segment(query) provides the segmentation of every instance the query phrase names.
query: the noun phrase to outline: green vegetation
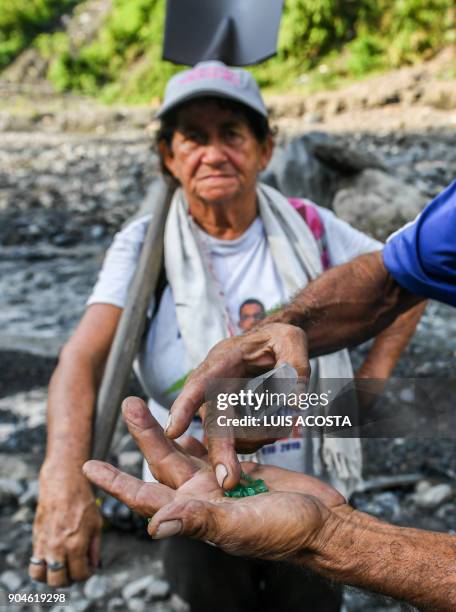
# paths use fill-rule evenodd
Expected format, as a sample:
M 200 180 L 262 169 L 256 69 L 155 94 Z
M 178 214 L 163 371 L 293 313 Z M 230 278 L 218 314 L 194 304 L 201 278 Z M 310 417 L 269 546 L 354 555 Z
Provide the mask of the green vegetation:
M 3 0 L 0 9 L 0 69 L 8 65 L 16 56 L 22 50 L 41 32 L 49 30 L 54 24 L 57 17 L 74 6 L 78 0 Z
M 278 82 L 281 88 L 296 87 L 297 83 L 307 83 L 307 88 L 314 89 L 332 87 L 341 79 L 361 77 L 371 72 L 394 68 L 430 57 L 445 46 L 456 42 L 456 11 L 453 0 L 286 0 L 277 56 L 253 70 L 263 87 L 275 87 Z
M 286 0 L 279 41 L 277 56 L 254 68 L 253 72 L 263 87 L 281 90 L 298 87 L 303 83 L 308 87 L 334 86 L 341 78 L 358 78 L 368 73 L 395 67 L 429 57 L 446 45 L 456 42 L 455 10 L 453 0 Z M 79 49 L 74 48 L 67 34 L 60 32 L 36 35 L 34 45 L 50 60 L 49 77 L 60 91 L 70 90 L 94 96 L 108 102 L 115 101 L 144 102 L 161 95 L 165 83 L 178 68 L 161 60 L 165 0 L 113 0 L 111 12 L 100 29 L 95 40 Z M 62 9 L 72 5 L 77 0 L 8 0 L 9 8 L 0 10 L 0 67 L 6 63 L 43 28 L 43 24 L 55 18 L 57 4 Z
M 69 38 L 61 34 L 39 37 L 36 44 L 45 56 L 53 59 L 50 65 L 49 76 L 59 90 L 72 90 L 95 96 L 99 96 L 108 101 L 121 98 L 135 102 L 147 100 L 152 96 L 161 93 L 164 85 L 177 68 L 171 64 L 161 60 L 164 14 L 165 2 L 156 0 L 113 0 L 113 9 L 100 30 L 96 40 L 76 52 L 72 50 Z

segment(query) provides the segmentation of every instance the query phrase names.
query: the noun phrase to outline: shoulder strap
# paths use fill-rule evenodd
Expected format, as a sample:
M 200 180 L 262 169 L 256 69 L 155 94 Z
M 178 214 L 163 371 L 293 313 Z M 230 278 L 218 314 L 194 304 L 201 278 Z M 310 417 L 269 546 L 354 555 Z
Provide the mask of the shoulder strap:
M 288 198 L 288 201 L 303 219 L 306 223 L 311 231 L 317 243 L 319 249 L 323 270 L 325 271 L 330 268 L 329 255 L 326 240 L 324 225 L 314 203 L 308 200 L 297 198 Z

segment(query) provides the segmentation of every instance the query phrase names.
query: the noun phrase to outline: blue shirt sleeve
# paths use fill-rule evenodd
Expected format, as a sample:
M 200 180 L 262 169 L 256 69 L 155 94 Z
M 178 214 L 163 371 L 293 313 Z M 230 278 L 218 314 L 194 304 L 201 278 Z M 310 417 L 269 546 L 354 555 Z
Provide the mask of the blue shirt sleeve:
M 383 251 L 383 258 L 385 266 L 396 282 L 411 292 L 428 298 L 435 299 L 456 306 L 456 180 L 451 185 L 432 201 L 427 206 L 413 223 L 409 224 L 391 236 Z

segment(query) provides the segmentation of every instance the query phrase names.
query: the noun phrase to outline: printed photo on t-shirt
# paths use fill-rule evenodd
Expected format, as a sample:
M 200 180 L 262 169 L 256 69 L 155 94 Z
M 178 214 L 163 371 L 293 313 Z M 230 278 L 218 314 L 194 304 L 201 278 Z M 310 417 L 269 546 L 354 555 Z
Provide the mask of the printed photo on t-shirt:
M 261 320 L 265 318 L 266 314 L 266 310 L 262 302 L 255 298 L 247 298 L 241 305 L 239 309 L 239 317 L 238 326 L 242 333 L 250 330 Z

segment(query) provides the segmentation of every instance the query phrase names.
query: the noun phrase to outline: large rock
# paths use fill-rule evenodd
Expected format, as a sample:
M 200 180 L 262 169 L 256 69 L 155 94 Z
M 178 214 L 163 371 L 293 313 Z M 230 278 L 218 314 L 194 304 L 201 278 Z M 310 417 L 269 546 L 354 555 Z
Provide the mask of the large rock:
M 305 134 L 293 139 L 286 146 L 277 145 L 273 157 L 266 171 L 262 174 L 261 179 L 265 182 L 276 188 L 285 195 L 309 198 L 321 206 L 330 207 L 334 197 L 343 179 L 354 175 L 366 168 L 384 168 L 381 160 L 374 154 L 367 152 L 360 153 L 354 146 L 343 145 L 334 138 L 326 134 L 318 132 Z
M 308 135 L 294 139 L 285 147 L 276 147 L 273 157 L 267 169 L 262 175 L 262 180 L 287 196 L 305 197 L 311 199 L 324 206 L 330 206 L 335 192 L 334 182 L 337 177 L 337 173 L 327 166 L 314 155 L 312 147 L 312 141 Z
M 346 182 L 342 188 L 336 193 L 333 203 L 333 209 L 337 215 L 358 229 L 371 235 L 380 240 L 384 240 L 394 231 L 415 217 L 422 209 L 426 203 L 426 198 L 413 186 L 406 184 L 378 169 L 366 169 Z

